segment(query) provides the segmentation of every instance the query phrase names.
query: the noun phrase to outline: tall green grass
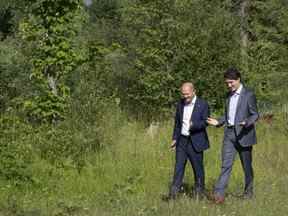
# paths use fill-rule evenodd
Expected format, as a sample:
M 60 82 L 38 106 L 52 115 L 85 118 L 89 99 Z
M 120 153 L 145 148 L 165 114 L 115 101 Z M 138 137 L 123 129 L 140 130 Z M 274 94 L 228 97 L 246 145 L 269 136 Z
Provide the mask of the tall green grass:
M 257 124 L 258 143 L 254 148 L 253 160 L 255 175 L 255 199 L 247 201 L 242 200 L 236 197 L 242 193 L 244 177 L 239 158 L 235 162 L 227 193 L 226 203 L 222 205 L 214 205 L 209 200 L 197 201 L 184 194 L 177 201 L 165 202 L 161 200 L 162 194 L 167 194 L 173 173 L 175 152 L 169 149 L 172 130 L 172 121 L 163 122 L 151 132 L 141 122 L 129 121 L 121 112 L 116 115 L 109 115 L 105 117 L 106 121 L 101 123 L 101 135 L 95 125 L 91 125 L 88 133 L 79 129 L 83 138 L 101 142 L 97 151 L 89 151 L 81 156 L 85 164 L 79 171 L 72 158 L 61 156 L 61 165 L 41 156 L 37 137 L 30 140 L 34 150 L 33 162 L 29 164 L 28 169 L 30 173 L 31 180 L 23 183 L 2 177 L 0 181 L 0 215 L 95 215 L 99 216 L 112 215 L 148 215 L 166 215 L 215 215 L 220 216 L 237 215 L 286 215 L 288 211 L 288 189 L 286 185 L 288 181 L 288 165 L 287 158 L 288 152 L 287 139 L 288 135 L 282 115 L 276 116 L 271 125 L 261 121 Z M 208 128 L 211 148 L 205 152 L 205 164 L 207 189 L 211 191 L 220 171 L 220 157 L 223 129 Z M 188 162 L 184 181 L 189 191 L 193 184 L 193 178 L 191 166 Z M 42 132 L 30 130 L 29 137 L 45 135 L 45 128 Z M 81 146 L 82 139 L 77 138 L 77 122 L 73 127 L 74 135 Z M 28 142 L 23 137 L 15 136 L 15 142 Z M 69 124 L 65 124 L 63 131 L 69 130 Z M 57 138 L 52 138 L 50 142 L 57 142 Z M 93 136 L 92 131 L 98 131 Z M 49 143 L 48 137 L 44 143 Z

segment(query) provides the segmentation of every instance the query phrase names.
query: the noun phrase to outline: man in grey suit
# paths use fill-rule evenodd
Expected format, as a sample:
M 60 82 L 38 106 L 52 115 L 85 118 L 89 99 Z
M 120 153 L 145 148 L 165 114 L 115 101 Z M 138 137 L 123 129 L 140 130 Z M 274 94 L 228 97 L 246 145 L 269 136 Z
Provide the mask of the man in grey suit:
M 224 116 L 218 119 L 210 118 L 207 119 L 207 123 L 216 127 L 225 126 L 222 150 L 222 160 L 221 173 L 215 185 L 213 197 L 215 203 L 219 204 L 224 202 L 225 193 L 225 189 L 228 183 L 235 157 L 238 151 L 245 176 L 245 184 L 243 198 L 253 198 L 253 180 L 254 178 L 252 164 L 252 147 L 256 142 L 255 122 L 256 122 L 259 116 L 257 111 L 256 98 L 253 92 L 244 87 L 241 81 L 241 74 L 236 68 L 229 68 L 224 74 L 225 82 L 229 90 L 226 101 Z

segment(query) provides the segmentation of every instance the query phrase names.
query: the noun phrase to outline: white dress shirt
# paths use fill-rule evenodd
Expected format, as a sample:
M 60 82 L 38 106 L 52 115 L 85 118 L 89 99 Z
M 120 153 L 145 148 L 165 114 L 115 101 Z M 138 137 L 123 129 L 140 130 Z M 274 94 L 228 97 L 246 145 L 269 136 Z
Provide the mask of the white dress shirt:
M 233 125 L 234 127 L 235 123 L 235 117 L 237 109 L 237 106 L 241 91 L 243 87 L 243 86 L 241 83 L 239 87 L 230 97 L 229 108 L 228 119 L 228 123 L 229 125 Z
M 188 136 L 190 135 L 190 131 L 189 130 L 191 126 L 191 118 L 195 103 L 196 99 L 196 95 L 195 95 L 192 100 L 189 104 L 185 104 L 184 107 L 183 116 L 181 132 L 181 135 Z

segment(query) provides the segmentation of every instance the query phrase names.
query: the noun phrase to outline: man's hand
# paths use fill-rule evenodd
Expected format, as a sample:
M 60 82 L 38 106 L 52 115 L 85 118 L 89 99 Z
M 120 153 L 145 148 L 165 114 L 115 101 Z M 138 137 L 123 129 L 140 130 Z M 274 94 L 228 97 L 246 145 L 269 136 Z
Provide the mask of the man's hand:
M 213 118 L 207 118 L 206 122 L 210 125 L 217 126 L 219 124 L 218 120 L 217 120 Z
M 241 126 L 245 126 L 247 124 L 245 123 L 247 122 L 243 121 L 238 124 Z
M 171 149 L 175 149 L 176 145 L 176 140 L 173 140 L 170 146 Z

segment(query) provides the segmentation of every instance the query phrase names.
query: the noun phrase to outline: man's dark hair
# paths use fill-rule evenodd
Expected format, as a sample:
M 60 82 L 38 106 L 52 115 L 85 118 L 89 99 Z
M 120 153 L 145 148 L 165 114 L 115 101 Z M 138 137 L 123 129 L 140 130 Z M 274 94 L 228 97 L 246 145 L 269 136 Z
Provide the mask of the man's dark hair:
M 227 79 L 236 80 L 240 78 L 241 80 L 241 75 L 239 71 L 235 68 L 229 68 L 225 71 L 224 75 L 224 79 Z

